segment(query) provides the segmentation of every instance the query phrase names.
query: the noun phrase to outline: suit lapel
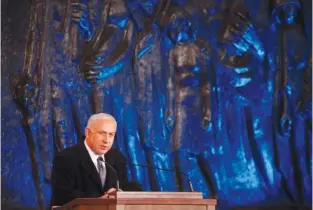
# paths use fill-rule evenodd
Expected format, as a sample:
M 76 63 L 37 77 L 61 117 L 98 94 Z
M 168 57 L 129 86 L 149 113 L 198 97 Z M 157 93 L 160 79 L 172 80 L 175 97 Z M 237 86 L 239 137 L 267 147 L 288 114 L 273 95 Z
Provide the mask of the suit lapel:
M 82 154 L 79 155 L 83 156 L 82 161 L 81 163 L 83 167 L 90 176 L 91 178 L 97 185 L 101 191 L 103 190 L 99 174 L 93 162 L 92 161 L 90 156 L 84 144 L 82 144 Z
M 115 177 L 115 175 L 111 168 L 107 166 L 107 163 L 106 166 L 106 179 L 105 184 L 106 188 L 116 187 L 114 182 L 116 179 L 111 177 Z M 109 151 L 105 154 L 105 161 L 113 167 L 113 165 L 114 165 L 112 161 L 114 160 L 110 157 L 111 150 Z

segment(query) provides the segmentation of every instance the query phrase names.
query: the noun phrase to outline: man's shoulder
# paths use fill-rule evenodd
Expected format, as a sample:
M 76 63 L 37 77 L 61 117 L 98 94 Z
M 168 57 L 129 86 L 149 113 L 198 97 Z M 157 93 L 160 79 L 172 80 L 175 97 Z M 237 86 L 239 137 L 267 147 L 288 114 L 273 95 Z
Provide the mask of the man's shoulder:
M 111 148 L 106 154 L 106 156 L 115 157 L 124 157 L 124 155 L 118 150 L 120 149 L 115 148 Z
M 126 159 L 122 152 L 120 152 L 120 150 L 116 148 L 112 148 L 106 153 L 105 157 L 108 162 L 112 164 L 124 164 L 126 163 Z

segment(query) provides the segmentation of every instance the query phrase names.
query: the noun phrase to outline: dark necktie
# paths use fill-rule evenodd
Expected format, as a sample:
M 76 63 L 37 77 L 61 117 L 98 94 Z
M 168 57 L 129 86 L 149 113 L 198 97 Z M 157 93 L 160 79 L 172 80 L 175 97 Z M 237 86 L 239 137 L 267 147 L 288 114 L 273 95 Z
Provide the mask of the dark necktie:
M 106 169 L 103 163 L 104 163 L 104 161 L 102 157 L 98 157 L 97 162 L 98 167 L 98 171 L 100 176 L 102 186 L 104 186 L 106 175 Z

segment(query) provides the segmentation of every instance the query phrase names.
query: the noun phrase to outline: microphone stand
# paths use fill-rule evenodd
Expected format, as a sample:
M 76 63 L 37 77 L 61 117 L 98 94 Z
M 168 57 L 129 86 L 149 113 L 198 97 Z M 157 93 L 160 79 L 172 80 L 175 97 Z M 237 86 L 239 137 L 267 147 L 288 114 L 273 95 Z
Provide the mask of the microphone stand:
M 123 191 L 120 189 L 120 185 L 118 176 L 117 172 L 110 164 L 103 160 L 102 161 L 115 173 L 116 177 L 116 183 L 117 191 Z

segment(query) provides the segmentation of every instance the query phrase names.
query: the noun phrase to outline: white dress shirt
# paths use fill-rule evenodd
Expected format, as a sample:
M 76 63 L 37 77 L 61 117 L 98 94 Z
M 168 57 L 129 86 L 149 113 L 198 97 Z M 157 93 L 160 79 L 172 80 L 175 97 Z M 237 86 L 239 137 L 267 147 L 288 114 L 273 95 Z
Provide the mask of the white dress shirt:
M 85 139 L 84 143 L 87 150 L 92 160 L 92 161 L 94 164 L 98 172 L 99 172 L 97 160 L 99 156 L 100 158 L 100 155 L 98 155 L 94 152 L 93 152 L 89 146 L 87 144 Z M 101 163 L 105 169 L 105 163 L 101 161 Z M 105 160 L 104 155 L 101 155 L 101 156 L 105 162 Z

